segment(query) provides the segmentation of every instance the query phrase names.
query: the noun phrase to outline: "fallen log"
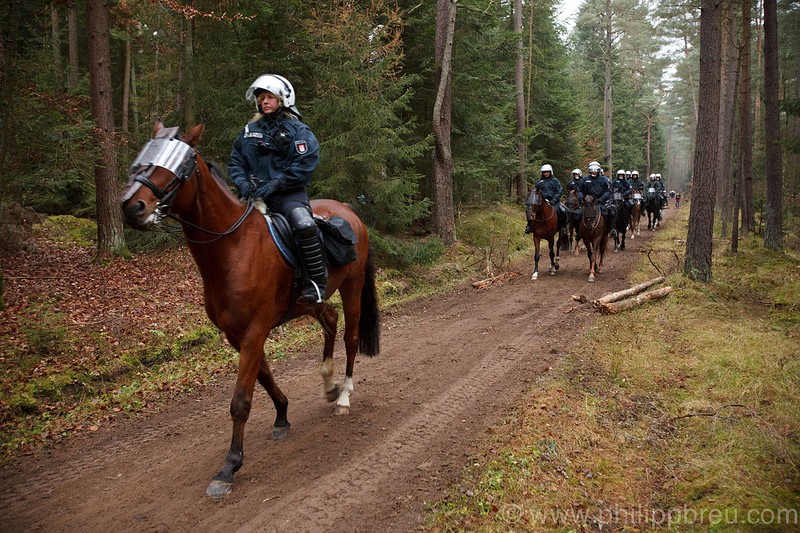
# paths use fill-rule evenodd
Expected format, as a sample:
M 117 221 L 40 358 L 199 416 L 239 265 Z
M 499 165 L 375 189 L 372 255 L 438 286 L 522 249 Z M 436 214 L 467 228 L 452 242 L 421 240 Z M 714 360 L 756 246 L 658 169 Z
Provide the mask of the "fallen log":
M 632 309 L 639 306 L 648 301 L 662 298 L 671 293 L 671 287 L 668 286 L 644 293 L 631 298 L 615 302 L 597 304 L 597 308 L 604 314 L 613 314 Z
M 661 276 L 661 277 L 650 280 L 639 284 L 624 290 L 607 294 L 593 301 L 594 306 L 599 306 L 629 297 L 639 293 L 652 286 L 665 280 L 665 277 Z

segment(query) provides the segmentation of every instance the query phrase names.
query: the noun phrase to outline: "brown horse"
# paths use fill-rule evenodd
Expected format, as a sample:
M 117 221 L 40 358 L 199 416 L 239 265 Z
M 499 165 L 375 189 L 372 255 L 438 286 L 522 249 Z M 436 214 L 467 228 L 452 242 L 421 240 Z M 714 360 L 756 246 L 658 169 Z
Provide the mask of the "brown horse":
M 565 202 L 568 213 L 568 237 L 569 249 L 573 250 L 573 255 L 578 255 L 580 246 L 580 237 L 578 231 L 578 225 L 580 222 L 580 217 L 574 213 L 579 213 L 580 207 L 580 203 L 577 190 L 571 189 L 567 191 Z
M 547 202 L 537 188 L 533 188 L 530 192 L 527 202 L 526 216 L 528 227 L 533 236 L 535 246 L 534 261 L 534 269 L 530 280 L 537 280 L 539 271 L 540 247 L 541 240 L 544 239 L 548 242 L 551 265 L 549 271 L 552 276 L 559 268 L 559 249 L 562 245 L 563 237 L 559 234 L 557 210 Z M 555 235 L 558 235 L 557 246 L 554 246 Z
M 312 207 L 316 215 L 324 217 L 339 216 L 348 221 L 357 236 L 356 260 L 347 265 L 329 268 L 328 297 L 338 290 L 341 297 L 345 322 L 344 340 L 347 357 L 344 382 L 341 386 L 333 380 L 333 350 L 337 331 L 338 311 L 327 303 L 309 305 L 298 301 L 294 287 L 295 271 L 282 257 L 262 214 L 239 202 L 220 178 L 215 176 L 195 148 L 203 129 L 200 124 L 180 138 L 176 128 L 167 129 L 157 122 L 153 140 L 147 144 L 131 167 L 130 178 L 121 198 L 124 219 L 134 229 L 147 229 L 167 216 L 180 222 L 189 247 L 203 280 L 206 311 L 212 322 L 225 333 L 230 343 L 239 353 L 238 375 L 230 408 L 233 424 L 232 440 L 222 469 L 215 475 L 206 492 L 211 497 L 220 498 L 232 492 L 234 473 L 242 466 L 244 428 L 249 415 L 256 380 L 267 390 L 277 412 L 272 434 L 273 439 L 285 438 L 290 426 L 287 417 L 288 400 L 275 382 L 264 352 L 264 343 L 272 328 L 302 315 L 311 315 L 321 324 L 324 336 L 324 349 L 321 372 L 325 399 L 336 402 L 335 414 L 348 414 L 353 390 L 353 366 L 358 351 L 370 356 L 379 353 L 379 314 L 375 289 L 374 270 L 366 227 L 348 206 L 332 200 L 313 201 Z
M 605 230 L 605 219 L 595 201 L 593 196 L 587 195 L 584 199 L 584 205 L 582 217 L 578 227 L 579 233 L 586 247 L 588 256 L 590 269 L 588 282 L 594 282 L 596 273 L 600 273 L 603 263 L 607 240 L 608 236 Z
M 636 235 L 640 235 L 640 219 L 642 215 L 642 208 L 643 198 L 640 190 L 633 189 L 633 196 L 634 204 L 631 211 L 630 229 L 631 233 L 631 239 L 634 239 Z

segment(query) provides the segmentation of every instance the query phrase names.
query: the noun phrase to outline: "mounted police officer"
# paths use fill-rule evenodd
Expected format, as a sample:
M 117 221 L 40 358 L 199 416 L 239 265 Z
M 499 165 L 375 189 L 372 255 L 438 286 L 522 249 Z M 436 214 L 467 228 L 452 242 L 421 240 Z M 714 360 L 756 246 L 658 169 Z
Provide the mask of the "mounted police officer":
M 582 172 L 580 168 L 575 168 L 572 172 L 572 176 L 571 180 L 567 183 L 566 187 L 567 191 L 574 190 L 578 190 L 580 183 L 582 179 Z
M 631 173 L 630 186 L 632 190 L 640 191 L 638 192 L 642 193 L 645 189 L 645 183 L 641 179 L 637 170 L 633 170 Z
M 662 177 L 660 173 L 656 173 L 655 178 L 654 185 L 656 189 L 656 193 L 661 203 L 661 207 L 663 208 L 667 206 L 667 198 L 665 186 L 663 182 Z
M 616 236 L 616 217 L 623 202 L 627 208 L 628 214 L 633 205 L 632 194 L 632 190 L 626 177 L 627 173 L 621 169 L 616 172 L 614 180 L 610 183 L 610 188 L 612 196 L 612 201 L 614 202 L 615 212 L 612 214 L 610 223 L 612 236 Z
M 306 190 L 319 163 L 319 143 L 309 127 L 301 121 L 301 116 L 295 105 L 295 91 L 287 78 L 273 74 L 266 74 L 257 78 L 246 91 L 245 98 L 255 103 L 257 113 L 235 140 L 228 165 L 230 180 L 234 183 L 241 199 L 255 197 L 257 205 L 262 200 L 269 209 L 286 217 L 297 240 L 306 278 L 300 297 L 308 303 L 321 303 L 325 297 L 327 274 L 321 241 L 311 210 Z
M 585 196 L 594 196 L 596 204 L 600 209 L 602 214 L 608 219 L 612 211 L 617 212 L 610 203 L 611 198 L 611 194 L 607 178 L 601 174 L 601 167 L 598 162 L 593 161 L 589 164 L 588 173 L 583 179 L 578 192 L 579 200 L 583 203 Z
M 563 192 L 563 187 L 559 180 L 554 176 L 551 164 L 544 164 L 540 170 L 541 178 L 535 185 L 545 199 L 556 211 L 558 218 L 558 225 L 562 236 L 566 236 L 566 217 L 567 215 L 565 206 L 561 203 L 561 196 Z

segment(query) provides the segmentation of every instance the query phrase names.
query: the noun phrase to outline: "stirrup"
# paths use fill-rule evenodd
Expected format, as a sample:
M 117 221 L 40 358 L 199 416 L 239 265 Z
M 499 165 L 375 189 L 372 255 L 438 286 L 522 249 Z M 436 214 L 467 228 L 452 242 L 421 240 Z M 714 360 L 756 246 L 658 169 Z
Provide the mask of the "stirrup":
M 306 285 L 301 291 L 301 295 L 302 299 L 308 303 L 315 304 L 319 304 L 324 302 L 323 297 L 324 295 L 320 289 L 320 287 L 317 283 L 312 280 L 308 279 L 310 286 Z M 314 292 L 312 292 L 308 289 L 313 289 Z

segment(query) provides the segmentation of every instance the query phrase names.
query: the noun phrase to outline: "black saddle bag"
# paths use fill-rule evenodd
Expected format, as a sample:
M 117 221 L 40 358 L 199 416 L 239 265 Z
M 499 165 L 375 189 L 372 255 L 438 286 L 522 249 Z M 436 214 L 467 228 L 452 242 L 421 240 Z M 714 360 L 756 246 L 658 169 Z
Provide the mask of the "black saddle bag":
M 343 266 L 353 262 L 356 258 L 356 253 L 354 245 L 358 240 L 351 226 L 344 218 L 334 216 L 328 219 L 315 218 L 318 226 L 322 234 L 322 238 L 328 264 L 334 266 Z

